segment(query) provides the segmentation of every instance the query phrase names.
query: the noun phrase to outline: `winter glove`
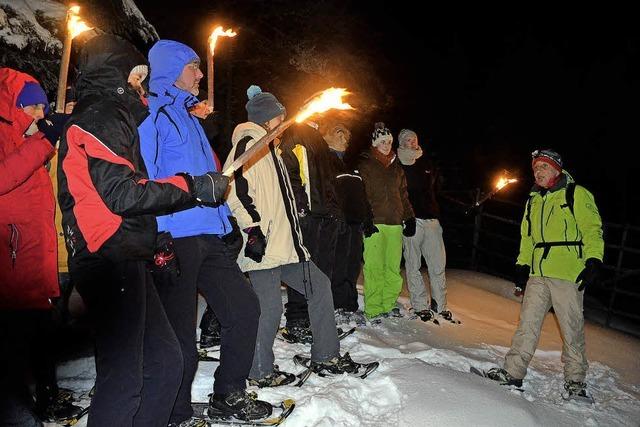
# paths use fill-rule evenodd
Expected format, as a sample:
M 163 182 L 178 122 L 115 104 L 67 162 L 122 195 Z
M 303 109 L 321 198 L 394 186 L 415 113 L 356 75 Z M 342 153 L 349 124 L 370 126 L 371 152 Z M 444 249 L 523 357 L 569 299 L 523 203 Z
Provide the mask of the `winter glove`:
M 596 258 L 588 258 L 585 263 L 585 268 L 580 272 L 575 281 L 579 285 L 578 290 L 581 291 L 588 285 L 591 286 L 598 281 L 602 265 L 602 261 Z
M 404 225 L 403 234 L 406 237 L 412 237 L 415 235 L 416 231 L 416 218 L 414 217 L 408 219 L 404 221 Z
M 229 183 L 229 178 L 221 173 L 217 172 L 207 172 L 206 174 L 192 177 L 193 185 L 193 194 L 201 204 L 209 206 L 219 206 L 224 202 L 223 198 Z
M 239 254 L 243 244 L 243 240 L 240 229 L 234 216 L 229 216 L 228 218 L 230 223 L 232 227 L 232 231 L 222 237 L 222 240 L 226 245 L 228 249 L 229 255 L 233 262 L 235 263 Z
M 368 238 L 372 236 L 374 234 L 379 232 L 379 230 L 375 225 L 371 219 L 367 219 L 362 225 L 362 231 L 365 237 Z
M 171 233 L 167 232 L 162 232 L 158 234 L 156 241 L 156 246 L 153 258 L 153 262 L 149 264 L 149 270 L 154 274 L 175 272 L 179 277 L 180 273 L 180 267 L 178 259 L 174 249 L 174 242 Z
M 514 278 L 515 290 L 514 294 L 517 296 L 521 296 L 524 292 L 529 278 L 530 272 L 530 266 L 524 265 L 516 264 L 514 274 Z
M 254 226 L 256 227 L 251 227 L 244 230 L 248 235 L 248 238 L 245 246 L 245 250 L 244 255 L 258 263 L 261 262 L 266 250 L 267 241 L 266 238 L 261 230 L 260 226 Z
M 70 114 L 60 113 L 51 113 L 44 119 L 37 122 L 38 129 L 44 134 L 46 139 L 55 147 L 63 132 L 66 123 L 70 116 Z

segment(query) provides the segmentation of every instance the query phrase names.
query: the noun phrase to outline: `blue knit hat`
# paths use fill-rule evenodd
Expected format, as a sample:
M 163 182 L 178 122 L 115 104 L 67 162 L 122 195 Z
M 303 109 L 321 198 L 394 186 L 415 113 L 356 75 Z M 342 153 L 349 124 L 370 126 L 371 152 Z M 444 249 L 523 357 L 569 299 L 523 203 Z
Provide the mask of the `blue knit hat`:
M 263 92 L 259 86 L 255 85 L 251 85 L 247 90 L 248 101 L 246 104 L 246 109 L 248 113 L 248 120 L 257 124 L 262 124 L 282 114 L 286 114 L 286 109 L 277 99 L 273 94 L 267 92 Z
M 19 108 L 23 108 L 29 106 L 40 104 L 44 104 L 44 111 L 46 115 L 49 111 L 49 105 L 48 100 L 46 94 L 42 88 L 38 83 L 34 82 L 26 82 L 23 88 L 19 94 L 17 98 L 16 105 Z

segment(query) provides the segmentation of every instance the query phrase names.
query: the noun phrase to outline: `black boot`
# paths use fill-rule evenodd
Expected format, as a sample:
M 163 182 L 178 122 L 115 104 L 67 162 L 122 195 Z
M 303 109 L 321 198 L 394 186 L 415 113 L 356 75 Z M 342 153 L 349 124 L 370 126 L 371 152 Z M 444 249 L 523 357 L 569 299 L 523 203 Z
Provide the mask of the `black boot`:
M 62 421 L 73 418 L 82 412 L 82 408 L 73 404 L 73 400 L 71 392 L 65 389 L 60 389 L 49 387 L 45 387 L 37 391 L 36 406 L 36 412 L 42 420 L 51 422 Z
M 294 374 L 280 371 L 278 366 L 274 365 L 273 372 L 265 377 L 258 379 L 248 379 L 248 384 L 251 386 L 256 386 L 260 388 L 269 387 L 276 387 L 290 384 L 295 381 L 296 377 Z
M 248 393 L 244 390 L 223 395 L 219 394 L 213 394 L 209 400 L 208 417 L 212 419 L 227 419 L 233 417 L 243 421 L 257 420 L 269 417 L 272 413 L 272 405 L 264 401 L 258 400 L 256 393 Z
M 208 306 L 203 315 L 199 326 L 201 330 L 200 339 L 200 348 L 208 348 L 221 345 L 221 326 L 218 320 L 210 306 Z

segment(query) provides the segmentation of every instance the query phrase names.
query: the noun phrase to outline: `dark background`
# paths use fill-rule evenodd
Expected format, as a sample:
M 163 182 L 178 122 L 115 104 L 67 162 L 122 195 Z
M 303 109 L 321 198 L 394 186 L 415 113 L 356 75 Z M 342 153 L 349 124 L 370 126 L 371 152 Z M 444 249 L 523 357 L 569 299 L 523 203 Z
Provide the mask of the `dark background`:
M 138 0 L 136 4 L 161 36 L 189 44 L 205 59 L 206 38 L 217 23 L 240 33 L 235 39 L 222 39 L 216 51 L 216 110 L 220 111 L 215 147 L 225 156 L 234 125 L 245 120 L 246 89 L 252 82 L 275 94 L 293 113 L 310 94 L 330 86 L 346 87 L 354 93 L 349 100 L 358 110 L 349 116 L 356 147 L 367 147 L 374 121 L 384 121 L 395 135 L 404 127 L 416 130 L 425 149 L 437 156 L 445 173 L 445 190 L 489 189 L 497 173 L 504 168 L 520 175 L 522 182 L 502 195 L 523 204 L 532 181 L 530 169 L 530 152 L 537 148 L 553 147 L 563 155 L 566 168 L 578 182 L 593 192 L 605 221 L 640 223 L 635 208 L 640 202 L 636 186 L 639 105 L 640 35 L 629 11 L 582 10 L 537 10 L 525 11 L 469 9 L 446 11 L 406 2 L 310 1 L 215 1 L 192 0 L 184 3 Z M 200 84 L 205 97 L 207 82 Z

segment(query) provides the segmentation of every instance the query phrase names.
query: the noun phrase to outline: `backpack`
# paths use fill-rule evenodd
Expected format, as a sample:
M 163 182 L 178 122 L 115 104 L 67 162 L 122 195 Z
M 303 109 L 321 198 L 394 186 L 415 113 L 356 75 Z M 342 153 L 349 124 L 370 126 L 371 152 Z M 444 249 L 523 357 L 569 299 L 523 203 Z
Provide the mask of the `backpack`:
M 569 182 L 566 187 L 565 196 L 565 204 L 561 205 L 562 209 L 568 207 L 572 215 L 575 219 L 574 210 L 574 202 L 576 182 Z M 534 196 L 532 194 L 528 200 L 526 206 L 526 220 L 528 224 L 528 236 L 531 236 L 531 231 L 530 208 L 531 202 Z

